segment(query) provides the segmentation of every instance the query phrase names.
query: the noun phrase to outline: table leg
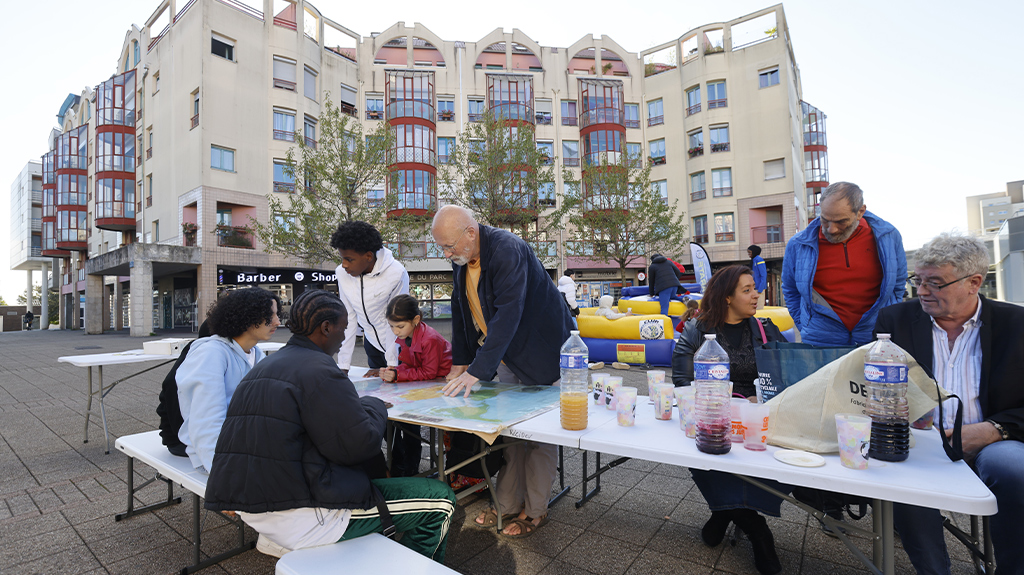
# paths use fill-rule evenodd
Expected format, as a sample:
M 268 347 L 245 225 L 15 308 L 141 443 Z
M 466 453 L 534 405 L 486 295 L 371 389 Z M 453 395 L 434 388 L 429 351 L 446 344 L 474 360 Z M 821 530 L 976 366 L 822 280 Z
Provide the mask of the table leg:
M 85 413 L 85 419 L 83 433 L 83 443 L 88 443 L 88 432 L 89 420 L 91 416 L 91 409 L 93 393 L 92 376 L 92 369 L 91 366 L 86 368 L 87 370 L 87 383 L 88 387 L 87 400 L 87 405 Z
M 879 568 L 884 575 L 893 575 L 895 571 L 894 564 L 894 537 L 893 514 L 893 505 L 891 501 L 884 501 L 875 499 L 872 504 L 874 529 L 877 536 L 874 541 L 873 549 L 875 565 Z
M 105 414 L 104 396 L 105 397 L 103 386 L 103 367 L 101 364 L 98 368 L 99 399 L 101 415 L 105 439 L 105 454 L 109 454 L 109 436 Z

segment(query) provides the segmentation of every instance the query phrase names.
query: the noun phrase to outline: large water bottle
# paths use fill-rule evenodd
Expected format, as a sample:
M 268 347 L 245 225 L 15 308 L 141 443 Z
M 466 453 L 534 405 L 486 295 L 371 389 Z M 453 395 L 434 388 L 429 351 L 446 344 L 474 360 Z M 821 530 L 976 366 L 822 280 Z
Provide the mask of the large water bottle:
M 890 340 L 890 334 L 878 334 L 877 339 L 866 352 L 864 360 L 864 376 L 868 391 L 868 414 L 872 420 L 869 453 L 869 457 L 886 461 L 905 461 L 909 454 L 909 406 L 906 398 L 907 386 L 907 360 L 905 352 Z
M 711 454 L 725 454 L 731 450 L 731 443 L 730 369 L 729 356 L 717 341 L 715 334 L 706 334 L 704 343 L 694 356 L 694 384 L 696 388 L 695 404 L 696 434 L 696 446 L 700 451 Z
M 567 430 L 581 430 L 587 428 L 588 404 L 588 367 L 589 349 L 579 336 L 579 331 L 571 331 L 571 335 L 563 345 L 560 351 L 560 411 L 562 427 Z

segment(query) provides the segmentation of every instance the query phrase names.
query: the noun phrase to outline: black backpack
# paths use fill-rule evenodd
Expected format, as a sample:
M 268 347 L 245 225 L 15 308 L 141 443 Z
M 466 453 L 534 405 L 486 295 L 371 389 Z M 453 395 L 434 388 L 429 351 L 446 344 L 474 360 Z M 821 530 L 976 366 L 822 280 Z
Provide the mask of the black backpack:
M 156 411 L 160 418 L 159 428 L 162 442 L 173 455 L 187 457 L 185 445 L 181 442 L 178 436 L 180 428 L 183 424 L 183 419 L 177 394 L 176 373 L 179 367 L 185 359 L 194 341 L 186 345 L 179 357 L 163 381 Z M 198 338 L 210 337 L 211 332 L 208 326 L 208 322 L 204 321 L 199 329 Z

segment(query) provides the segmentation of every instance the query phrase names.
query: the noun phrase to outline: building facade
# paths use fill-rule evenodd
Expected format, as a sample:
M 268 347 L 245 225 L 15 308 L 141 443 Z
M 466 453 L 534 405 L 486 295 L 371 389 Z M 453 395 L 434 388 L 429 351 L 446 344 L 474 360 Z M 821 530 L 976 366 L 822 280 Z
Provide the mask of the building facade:
M 29 301 L 27 305 L 41 305 L 41 310 L 39 325 L 46 327 L 49 310 L 45 290 L 48 286 L 50 273 L 54 268 L 53 260 L 43 254 L 43 213 L 44 167 L 42 162 L 29 161 L 14 180 L 10 190 L 10 248 L 10 269 L 26 272 L 26 292 L 33 301 Z M 41 284 L 44 288 L 41 302 L 34 301 L 33 276 L 36 270 L 41 272 Z
M 44 254 L 61 259 L 62 326 L 84 325 L 90 333 L 130 325 L 132 335 L 148 335 L 153 329 L 195 324 L 219 291 L 238 285 L 261 285 L 279 292 L 287 302 L 308 286 L 332 288 L 332 268 L 309 269 L 293 258 L 267 253 L 248 227 L 249 220 L 269 221 L 268 195 L 284 197 L 295 190 L 283 168 L 287 152 L 300 138 L 308 146 L 317 146 L 317 122 L 327 97 L 370 132 L 385 121 L 396 131 L 396 144 L 388 159 L 392 177 L 366 194 L 369 205 L 396 194 L 400 210 L 428 215 L 438 206 L 437 172 L 448 159 L 460 129 L 489 111 L 533 132 L 537 145 L 558 165 L 577 171 L 615 154 L 639 154 L 652 164 L 651 180 L 667 200 L 679 200 L 694 240 L 704 245 L 714 263 L 744 262 L 747 244 L 758 243 L 770 265 L 780 262 L 785 244 L 815 213 L 816 193 L 828 182 L 823 113 L 802 101 L 800 77 L 781 4 L 729 22 L 705 25 L 650 50 L 631 53 L 607 36 L 585 36 L 569 47 L 541 46 L 521 31 L 495 30 L 475 42 L 442 40 L 424 26 L 399 23 L 363 38 L 303 1 L 163 0 L 142 28 L 128 30 L 114 76 L 68 99 L 60 112 L 60 128 L 43 160 L 42 246 Z M 450 315 L 451 267 L 425 235 L 392 247 L 413 275 L 412 290 L 432 318 Z M 593 300 L 620 287 L 616 265 L 564 255 L 561 237 L 531 236 L 552 276 L 571 266 Z M 553 182 L 544 185 L 533 205 L 540 216 L 556 205 L 564 184 L 560 168 Z M 645 253 L 639 255 L 626 283 L 646 266 Z M 52 162 L 52 184 L 46 184 L 46 161 Z M 770 276 L 770 294 L 778 289 L 777 273 Z M 689 263 L 687 246 L 680 246 L 683 263 Z

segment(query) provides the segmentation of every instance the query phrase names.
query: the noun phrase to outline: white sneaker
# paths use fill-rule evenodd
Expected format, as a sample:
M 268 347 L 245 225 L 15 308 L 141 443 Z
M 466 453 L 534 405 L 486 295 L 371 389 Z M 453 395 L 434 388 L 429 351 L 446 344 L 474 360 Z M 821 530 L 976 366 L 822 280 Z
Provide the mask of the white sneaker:
M 292 551 L 292 549 L 288 549 L 272 541 L 267 537 L 261 534 L 260 534 L 257 541 L 256 548 L 261 553 L 279 558 Z

